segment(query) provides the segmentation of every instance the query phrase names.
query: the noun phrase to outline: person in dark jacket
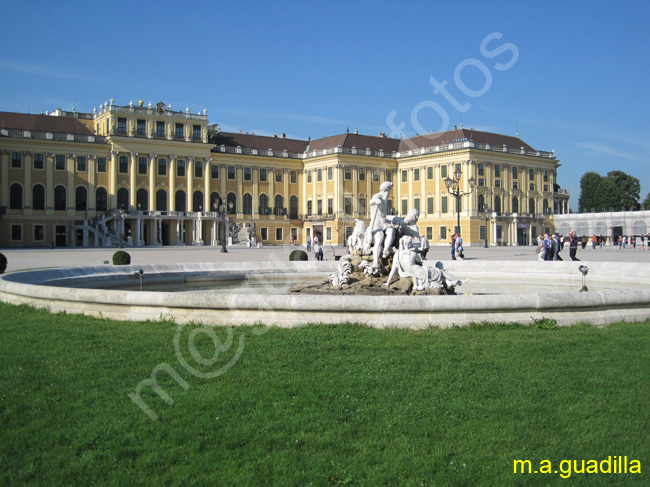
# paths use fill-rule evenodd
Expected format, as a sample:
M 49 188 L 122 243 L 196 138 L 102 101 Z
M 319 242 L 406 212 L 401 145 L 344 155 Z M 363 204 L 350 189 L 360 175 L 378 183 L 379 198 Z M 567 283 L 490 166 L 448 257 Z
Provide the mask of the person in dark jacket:
M 578 245 L 578 239 L 574 230 L 570 233 L 570 237 L 569 254 L 570 256 L 572 261 L 579 261 L 579 260 L 576 256 L 577 249 Z

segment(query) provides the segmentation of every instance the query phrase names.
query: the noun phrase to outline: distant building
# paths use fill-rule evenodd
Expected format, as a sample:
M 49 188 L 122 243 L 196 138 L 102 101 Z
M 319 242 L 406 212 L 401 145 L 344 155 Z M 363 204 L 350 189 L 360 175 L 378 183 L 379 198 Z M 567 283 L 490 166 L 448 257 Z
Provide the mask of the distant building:
M 404 139 L 346 133 L 314 140 L 294 140 L 283 135 L 271 137 L 244 133 L 226 133 L 208 122 L 207 114 L 173 110 L 163 103 L 119 106 L 110 101 L 91 113 L 56 111 L 45 116 L 0 112 L 0 246 L 58 246 L 151 245 L 219 245 L 229 228 L 240 227 L 240 237 L 270 244 L 302 243 L 316 234 L 325 244 L 343 245 L 358 219 L 370 220 L 369 200 L 384 180 L 394 182 L 389 205 L 395 215 L 404 215 L 412 208 L 420 209 L 419 227 L 433 245 L 447 245 L 460 217 L 460 228 L 466 245 L 481 245 L 487 238 L 492 245 L 526 245 L 553 227 L 552 214 L 569 214 L 569 195 L 556 184 L 559 164 L 553 152 L 538 151 L 516 137 L 461 128 Z M 456 201 L 444 183 L 460 170 L 458 191 L 470 193 Z

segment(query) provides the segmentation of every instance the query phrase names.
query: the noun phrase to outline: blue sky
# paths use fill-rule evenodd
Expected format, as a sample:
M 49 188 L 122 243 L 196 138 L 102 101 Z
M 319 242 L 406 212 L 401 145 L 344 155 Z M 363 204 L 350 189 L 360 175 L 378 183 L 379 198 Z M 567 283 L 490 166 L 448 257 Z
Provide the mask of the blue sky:
M 648 127 L 650 74 L 648 58 L 650 9 L 649 2 L 561 1 L 533 2 L 438 1 L 406 2 L 361 1 L 353 2 L 180 2 L 176 1 L 100 2 L 3 1 L 0 7 L 0 17 L 7 20 L 0 31 L 0 110 L 37 113 L 58 108 L 90 111 L 112 97 L 120 106 L 140 100 L 172 104 L 174 109 L 208 110 L 208 119 L 227 130 L 317 138 L 356 129 L 365 134 L 399 132 L 408 137 L 422 130 L 439 131 L 463 123 L 465 127 L 516 135 L 539 150 L 555 150 L 560 163 L 558 183 L 571 192 L 571 205 L 576 210 L 581 175 L 592 170 L 604 174 L 617 168 L 642 180 L 641 200 L 650 192 L 650 131 Z M 448 91 L 435 93 L 432 77 Z

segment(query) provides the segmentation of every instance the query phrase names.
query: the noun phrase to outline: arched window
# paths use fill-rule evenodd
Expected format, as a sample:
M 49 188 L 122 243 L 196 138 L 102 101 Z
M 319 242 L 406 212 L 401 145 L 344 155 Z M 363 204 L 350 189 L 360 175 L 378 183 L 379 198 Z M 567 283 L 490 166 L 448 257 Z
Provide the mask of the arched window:
M 265 194 L 260 194 L 259 199 L 259 214 L 262 215 L 268 215 L 269 213 L 269 200 L 267 195 Z
M 480 194 L 482 195 L 478 195 L 478 211 L 481 212 L 485 211 L 484 206 L 485 208 L 485 200 L 484 195 Z
M 156 193 L 156 206 L 155 210 L 158 211 L 167 211 L 167 194 L 165 190 L 161 189 L 159 189 Z
M 127 210 L 129 207 L 129 194 L 128 190 L 124 188 L 120 188 L 117 192 L 117 208 L 121 210 Z
M 530 198 L 529 201 L 529 211 L 527 211 L 531 214 L 535 214 L 535 202 L 534 198 Z
M 87 211 L 87 191 L 85 187 L 80 186 L 75 189 L 75 211 Z
M 107 211 L 107 203 L 108 197 L 107 190 L 102 187 L 98 187 L 96 193 L 96 211 Z
M 236 205 L 236 194 L 231 192 L 232 193 L 228 193 L 227 197 L 227 201 L 228 213 L 231 214 L 236 214 L 237 210 Z M 231 206 L 232 203 L 232 208 Z
M 136 201 L 137 209 L 141 211 L 147 211 L 148 209 L 148 193 L 146 189 L 142 188 L 140 188 L 137 192 L 136 197 Z
M 23 190 L 21 184 L 15 183 L 10 186 L 10 209 L 23 209 Z
M 512 200 L 512 212 L 514 213 L 518 213 L 519 211 L 519 201 L 517 197 L 513 197 Z
M 186 210 L 186 195 L 184 191 L 182 190 L 178 190 L 175 194 L 175 211 L 185 212 Z
M 220 196 L 218 192 L 212 192 L 210 195 L 210 211 L 217 211 L 220 205 L 222 204 Z
M 243 214 L 248 215 L 252 214 L 252 206 L 253 208 L 252 195 L 249 193 L 245 193 L 243 196 Z
M 66 210 L 66 188 L 61 185 L 57 185 L 54 190 L 54 210 Z
M 284 214 L 284 199 L 282 195 L 278 194 L 275 196 L 274 205 L 274 214 L 276 215 L 280 215 Z
M 40 184 L 36 184 L 32 190 L 32 206 L 34 210 L 45 210 L 45 190 L 44 186 Z
M 197 212 L 203 211 L 203 193 L 200 191 L 195 191 L 193 194 L 193 206 L 192 211 Z
M 494 199 L 494 206 L 493 211 L 497 213 L 499 213 L 502 211 L 501 208 L 501 196 L 495 196 Z
M 290 198 L 290 218 L 293 219 L 298 219 L 298 197 L 294 195 L 293 194 Z

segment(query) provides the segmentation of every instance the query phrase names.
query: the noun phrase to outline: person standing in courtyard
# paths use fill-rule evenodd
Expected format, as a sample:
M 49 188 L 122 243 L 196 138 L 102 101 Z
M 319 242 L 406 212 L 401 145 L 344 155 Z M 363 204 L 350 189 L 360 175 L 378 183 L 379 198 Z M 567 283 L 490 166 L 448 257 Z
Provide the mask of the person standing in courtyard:
M 455 246 L 456 234 L 453 234 L 451 237 L 451 258 L 452 260 L 456 260 L 455 251 Z
M 578 238 L 575 231 L 571 231 L 570 233 L 569 252 L 570 257 L 572 261 L 579 261 L 579 260 L 576 256 L 577 249 L 578 245 Z
M 311 252 L 311 239 L 309 235 L 308 235 L 306 239 L 306 248 L 308 253 Z
M 464 259 L 464 253 L 463 242 L 460 233 L 456 234 L 455 246 L 456 254 L 459 258 Z
M 424 234 L 422 235 L 421 236 L 421 245 L 420 243 L 421 251 L 421 256 L 422 260 L 426 260 L 426 256 L 429 250 L 430 246 L 428 240 Z

